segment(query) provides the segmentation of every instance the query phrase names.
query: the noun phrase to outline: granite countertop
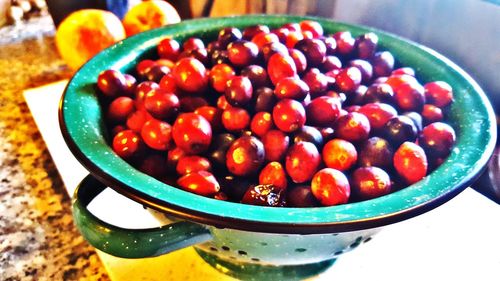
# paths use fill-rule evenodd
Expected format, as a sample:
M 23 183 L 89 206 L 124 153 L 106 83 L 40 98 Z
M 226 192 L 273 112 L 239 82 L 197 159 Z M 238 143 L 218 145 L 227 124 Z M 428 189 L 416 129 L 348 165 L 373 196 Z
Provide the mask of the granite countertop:
M 70 199 L 65 190 L 63 184 L 22 95 L 23 90 L 70 77 L 71 73 L 59 56 L 54 41 L 54 27 L 49 16 L 45 15 L 17 25 L 0 28 L 0 280 L 110 280 L 94 250 L 80 235 L 73 224 Z

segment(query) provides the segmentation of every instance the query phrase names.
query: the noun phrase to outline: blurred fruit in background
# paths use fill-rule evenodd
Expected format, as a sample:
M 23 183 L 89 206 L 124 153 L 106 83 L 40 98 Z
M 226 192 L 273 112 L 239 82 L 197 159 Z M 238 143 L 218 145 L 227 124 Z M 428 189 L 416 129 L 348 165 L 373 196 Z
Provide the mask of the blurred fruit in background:
M 181 19 L 175 8 L 170 4 L 164 1 L 158 0 L 152 0 L 139 3 L 130 9 L 125 15 L 123 19 L 123 24 L 127 36 L 129 36 L 148 30 L 170 24 L 178 23 Z
M 72 13 L 62 21 L 57 29 L 56 36 L 56 45 L 61 56 L 71 69 L 76 70 L 88 60 L 100 51 L 125 38 L 125 31 L 119 18 L 112 13 L 107 11 L 94 9 L 84 9 Z

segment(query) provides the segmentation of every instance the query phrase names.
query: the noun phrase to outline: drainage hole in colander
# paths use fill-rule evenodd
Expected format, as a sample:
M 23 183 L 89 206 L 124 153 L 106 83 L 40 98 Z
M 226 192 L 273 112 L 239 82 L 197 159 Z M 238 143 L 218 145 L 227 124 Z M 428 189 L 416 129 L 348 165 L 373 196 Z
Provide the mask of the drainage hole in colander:
M 251 258 L 252 262 L 253 261 L 259 262 L 261 260 L 258 258 Z
M 297 248 L 296 247 L 295 252 L 299 252 L 299 253 L 307 251 L 307 249 L 303 248 Z
M 247 255 L 247 252 L 246 251 L 238 250 L 238 254 L 241 255 Z
M 343 252 L 345 251 L 341 250 L 334 253 L 335 256 L 343 254 Z
M 229 251 L 231 249 L 227 246 L 222 246 L 221 248 L 225 251 Z
M 214 247 L 212 247 L 208 248 L 212 251 L 217 252 L 218 250 L 218 249 Z
M 269 244 L 265 242 L 261 242 L 259 243 L 263 246 L 267 246 Z
M 372 238 L 373 237 L 369 237 L 367 238 L 363 241 L 364 243 L 369 242 Z

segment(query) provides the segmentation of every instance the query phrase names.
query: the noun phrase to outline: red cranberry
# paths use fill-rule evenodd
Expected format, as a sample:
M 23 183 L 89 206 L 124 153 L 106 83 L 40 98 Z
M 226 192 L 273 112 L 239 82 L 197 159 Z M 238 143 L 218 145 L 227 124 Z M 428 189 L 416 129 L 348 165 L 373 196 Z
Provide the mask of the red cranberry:
M 162 58 L 170 60 L 175 61 L 180 53 L 180 45 L 175 39 L 169 38 L 168 38 L 161 40 L 157 47 L 158 55 Z
M 150 81 L 146 81 L 139 84 L 138 84 L 135 90 L 135 104 L 136 108 L 140 110 L 144 110 L 145 108 L 144 104 L 145 98 L 145 97 L 153 92 L 157 89 L 159 88 L 159 86 L 156 82 Z
M 381 136 L 390 142 L 395 148 L 402 144 L 403 142 L 407 141 L 412 142 L 416 139 L 417 135 L 417 129 L 413 121 L 409 117 L 402 115 L 393 118 L 388 121 L 381 130 Z
M 334 34 L 333 33 L 333 37 L 336 41 L 337 45 L 337 53 L 344 56 L 348 56 L 353 52 L 355 43 L 355 39 L 353 38 L 351 33 L 348 31 L 341 31 Z
M 304 54 L 300 51 L 296 49 L 290 48 L 292 49 L 288 49 L 288 53 L 292 58 L 295 64 L 297 69 L 297 73 L 303 73 L 307 68 L 307 60 Z
M 405 83 L 400 86 L 395 92 L 395 100 L 399 108 L 403 111 L 418 111 L 418 112 L 422 110 L 425 102 L 424 88 L 420 84 L 416 83 Z
M 386 51 L 382 51 L 384 52 L 379 52 L 375 53 L 371 60 L 371 63 L 373 67 L 373 71 L 374 77 L 389 76 L 393 69 L 395 61 L 393 56 L 390 52 Z
M 269 184 L 273 185 L 279 189 L 283 190 L 287 188 L 287 179 L 285 171 L 282 165 L 278 162 L 270 162 L 262 169 L 259 175 L 259 185 Z
M 453 91 L 451 86 L 447 83 L 443 81 L 433 81 L 435 82 L 430 82 L 424 85 L 425 92 L 425 96 L 428 102 L 429 103 L 437 106 L 442 108 L 450 104 L 453 100 Z
M 250 26 L 245 28 L 242 35 L 243 39 L 247 40 L 251 40 L 254 36 L 262 32 L 263 33 L 269 33 L 270 31 L 269 27 L 265 25 L 253 25 L 255 26 Z
M 265 62 L 268 62 L 271 56 L 275 54 L 275 53 L 279 53 L 283 55 L 287 55 L 289 52 L 287 47 L 283 44 L 279 42 L 272 42 L 265 45 L 261 48 L 261 52 Z
M 208 79 L 205 67 L 200 61 L 194 58 L 181 58 L 176 64 L 172 72 L 176 82 L 176 84 L 179 88 L 188 92 L 202 92 L 206 87 L 208 83 Z
M 325 60 L 322 65 L 321 68 L 325 73 L 334 70 L 338 70 L 342 68 L 342 63 L 338 57 L 331 55 L 327 55 L 329 56 L 326 56 Z
M 394 104 L 395 100 L 394 99 L 394 93 L 392 88 L 390 85 L 383 83 L 379 83 L 381 84 L 373 84 L 368 87 L 363 97 L 362 103 L 366 104 L 367 103 L 375 103 L 377 102 L 389 104 Z
M 248 77 L 244 76 L 236 76 L 227 81 L 227 86 L 225 92 L 225 96 L 227 101 L 233 106 L 240 106 L 245 105 L 251 100 L 253 91 L 252 83 Z
M 211 106 L 202 106 L 197 108 L 193 113 L 198 114 L 205 118 L 210 124 L 212 128 L 213 131 L 220 131 L 222 128 L 222 109 Z
M 298 183 L 303 183 L 310 180 L 319 168 L 321 161 L 321 157 L 315 145 L 309 142 L 299 142 L 292 145 L 288 151 L 286 155 L 285 164 L 287 174 L 289 175 L 293 182 Z
M 154 118 L 166 120 L 176 116 L 180 108 L 180 102 L 178 98 L 175 94 L 164 91 L 160 89 L 155 89 L 155 90 L 147 94 L 144 100 L 144 104 L 145 108 Z
M 168 69 L 172 69 L 175 65 L 175 62 L 171 60 L 167 59 L 159 58 L 161 59 L 155 60 L 156 64 L 167 67 Z
M 257 88 L 265 86 L 267 86 L 270 82 L 267 75 L 267 72 L 262 66 L 258 65 L 249 65 L 241 70 L 240 74 L 242 75 L 240 76 L 246 76 L 251 81 L 253 88 Z
M 146 73 L 148 72 L 151 67 L 157 64 L 156 62 L 152 60 L 147 59 L 139 62 L 136 66 L 135 70 L 139 77 L 140 78 L 142 79 L 146 77 Z
M 316 198 L 322 205 L 329 206 L 337 205 L 347 203 L 349 199 L 350 195 L 350 186 L 348 180 L 345 175 L 341 172 L 335 169 L 331 168 L 324 168 L 316 173 L 313 178 L 311 184 L 311 189 L 313 194 Z
M 183 175 L 199 171 L 210 171 L 211 169 L 211 165 L 208 159 L 205 158 L 200 156 L 194 155 L 187 155 L 182 157 L 178 160 L 178 162 L 176 168 L 176 170 L 179 175 Z
M 173 144 L 172 139 L 172 127 L 168 123 L 154 119 L 152 119 L 146 122 L 145 122 L 141 130 L 141 136 L 143 140 L 150 148 L 163 151 L 172 148 Z
M 435 122 L 426 126 L 419 137 L 419 144 L 425 151 L 427 155 L 431 158 L 442 158 L 447 157 L 450 153 L 454 144 L 455 144 L 456 137 L 454 129 L 446 123 L 439 122 Z
M 277 53 L 272 55 L 268 62 L 267 71 L 272 83 L 275 85 L 282 79 L 288 77 L 295 77 L 297 74 L 297 70 L 294 62 L 292 58 L 288 55 L 284 55 Z
M 224 47 L 233 42 L 241 40 L 243 36 L 240 30 L 234 27 L 227 27 L 220 30 L 218 36 L 218 42 L 220 42 L 221 46 Z
M 442 121 L 444 117 L 441 108 L 431 104 L 425 104 L 423 107 L 422 113 L 423 120 L 426 125 L 432 123 Z
M 287 190 L 286 198 L 287 206 L 292 207 L 315 207 L 319 206 L 319 203 L 312 193 L 311 186 L 309 185 L 299 185 L 294 187 Z
M 247 128 L 250 124 L 250 116 L 246 110 L 242 108 L 236 107 L 231 107 L 223 111 L 222 116 L 222 123 L 225 129 L 231 132 L 236 132 L 241 131 Z
M 293 77 L 287 77 L 278 81 L 275 88 L 274 93 L 278 99 L 285 99 L 285 98 L 289 99 L 302 100 L 306 97 L 309 92 L 309 88 L 307 84 L 299 78 Z
M 323 145 L 323 137 L 320 131 L 314 127 L 310 126 L 303 126 L 303 127 L 293 133 L 292 138 L 292 143 L 296 143 L 304 141 L 313 143 L 316 147 L 321 148 Z
M 306 108 L 307 120 L 310 124 L 320 126 L 332 126 L 334 121 L 339 117 L 341 106 L 340 100 L 339 99 L 327 96 L 321 96 L 312 100 L 310 104 Z
M 370 124 L 368 118 L 364 115 L 360 113 L 355 112 L 351 112 L 347 114 L 338 118 L 335 124 L 335 128 L 336 136 L 343 139 L 353 142 L 361 141 L 367 139 L 370 132 Z
M 265 153 L 265 161 L 281 161 L 284 157 L 289 146 L 290 141 L 288 136 L 279 130 L 270 130 L 262 137 L 262 141 L 264 145 Z
M 118 133 L 113 139 L 112 147 L 114 152 L 120 157 L 125 159 L 129 159 L 138 154 L 142 147 L 142 140 L 138 134 L 131 130 L 125 130 Z
M 127 117 L 135 111 L 134 100 L 128 97 L 119 97 L 115 99 L 111 103 L 108 108 L 107 116 L 107 120 L 113 123 L 122 123 L 126 121 Z
M 391 119 L 397 116 L 398 114 L 395 108 L 388 104 L 382 103 L 369 103 L 362 106 L 357 112 L 364 114 L 369 120 L 371 129 L 376 130 L 380 129 Z
M 279 39 L 277 35 L 272 33 L 267 33 L 261 32 L 254 36 L 251 41 L 257 45 L 259 49 L 262 49 L 266 44 L 274 42 L 279 42 Z
M 255 103 L 254 104 L 254 108 L 255 112 L 265 111 L 266 112 L 271 112 L 276 103 L 277 100 L 273 90 L 267 87 L 261 87 L 256 90 L 254 94 Z
M 129 159 L 137 155 L 142 150 L 143 144 L 141 139 L 138 134 L 131 130 L 125 130 L 118 133 L 113 139 L 113 151 L 119 156 L 124 159 Z
M 394 92 L 396 92 L 402 85 L 407 84 L 414 84 L 412 83 L 418 84 L 418 82 L 414 76 L 411 76 L 406 74 L 403 74 L 399 75 L 392 75 L 388 77 L 384 83 L 390 85 Z
M 110 97 L 115 97 L 121 95 L 123 95 L 127 87 L 127 81 L 123 74 L 116 70 L 110 69 L 104 71 L 99 74 L 97 81 L 97 86 L 105 96 Z
M 377 167 L 360 167 L 353 172 L 352 177 L 350 183 L 351 190 L 354 196 L 355 196 L 359 199 L 364 200 L 375 198 L 385 195 L 391 192 L 391 180 L 388 174 L 383 170 Z
M 320 23 L 310 20 L 304 20 L 299 23 L 299 24 L 302 31 L 307 31 L 311 32 L 314 38 L 318 38 L 322 36 L 323 34 L 323 28 Z
M 392 166 L 392 161 L 394 153 L 393 149 L 387 140 L 377 137 L 371 137 L 364 142 L 359 148 L 358 161 L 359 166 L 376 166 L 385 169 L 390 169 Z
M 257 136 L 262 137 L 270 130 L 274 127 L 271 114 L 267 112 L 257 112 L 253 117 L 250 125 L 251 131 L 257 135 Z
M 283 99 L 277 103 L 273 110 L 273 120 L 275 124 L 278 128 L 284 132 L 292 132 L 304 126 L 306 119 L 306 113 L 304 107 L 297 101 L 290 99 Z
M 303 34 L 303 33 L 296 31 L 292 31 L 288 33 L 286 37 L 285 44 L 288 48 L 294 48 L 297 43 L 305 38 Z
M 174 124 L 172 130 L 172 135 L 176 145 L 188 153 L 193 154 L 197 154 L 205 151 L 209 147 L 212 137 L 212 130 L 209 122 L 200 115 L 193 113 L 184 113 L 179 115 Z
M 200 49 L 204 49 L 205 47 L 204 43 L 203 42 L 200 38 L 192 37 L 190 37 L 184 42 L 182 46 L 184 51 L 188 50 Z
M 326 47 L 322 40 L 316 39 L 302 39 L 295 44 L 294 48 L 302 52 L 306 58 L 308 66 L 317 67 L 322 65 L 325 60 L 326 54 Z
M 327 167 L 336 169 L 342 171 L 347 171 L 356 164 L 357 159 L 358 155 L 356 149 L 353 144 L 345 140 L 339 139 L 333 139 L 326 143 L 322 151 L 322 157 L 324 162 Z
M 181 177 L 177 180 L 177 184 L 183 189 L 190 192 L 200 195 L 205 196 L 210 196 L 216 194 L 220 190 L 220 186 L 216 179 L 210 172 L 204 171 L 199 171 L 195 172 L 189 173 Z
M 356 60 L 352 60 L 349 62 L 349 66 L 358 68 L 360 70 L 361 74 L 361 83 L 368 83 L 372 78 L 373 74 L 373 70 L 372 66 L 368 61 L 359 59 L 354 59 Z
M 395 168 L 399 175 L 405 180 L 407 184 L 411 184 L 415 183 L 419 181 L 426 176 L 428 164 L 426 155 L 424 151 L 421 147 L 416 144 L 412 142 L 404 142 L 397 150 L 394 155 L 393 159 Z
M 308 85 L 310 90 L 310 94 L 314 97 L 316 97 L 322 95 L 327 91 L 329 83 L 329 77 L 328 77 L 322 73 L 316 68 L 311 68 L 303 77 L 303 81 Z
M 229 44 L 227 49 L 228 51 L 228 56 L 231 63 L 237 67 L 242 67 L 251 64 L 256 60 L 259 53 L 259 49 L 258 49 L 257 45 L 249 41 L 242 40 L 236 41 Z
M 111 135 L 113 138 L 119 133 L 122 131 L 127 130 L 127 127 L 123 125 L 118 125 L 114 126 L 111 130 Z
M 216 91 L 220 93 L 224 93 L 227 86 L 227 82 L 234 77 L 235 77 L 235 73 L 234 69 L 230 66 L 224 63 L 222 63 L 214 66 L 213 66 L 208 75 L 210 84 Z
M 264 147 L 261 141 L 255 137 L 249 136 L 243 136 L 238 139 L 232 143 L 227 152 L 226 157 L 226 165 L 228 170 L 233 174 L 239 176 L 246 176 L 257 173 L 264 162 L 265 156 L 265 152 Z
M 378 36 L 374 33 L 371 32 L 364 34 L 356 38 L 355 44 L 355 48 L 357 52 L 358 57 L 361 59 L 369 59 L 374 55 L 377 48 L 378 40 Z
M 275 207 L 284 206 L 284 193 L 278 188 L 270 184 L 264 185 L 253 185 L 247 190 L 242 199 L 241 203 L 254 205 Z
M 396 69 L 392 71 L 391 76 L 396 75 L 409 75 L 415 77 L 415 70 L 413 68 L 409 67 L 403 67 Z
M 362 76 L 360 70 L 356 67 L 348 67 L 343 69 L 337 74 L 335 78 L 336 80 L 336 84 L 339 89 L 344 92 L 349 92 L 353 91 L 360 85 L 362 78 Z
M 172 73 L 169 73 L 162 77 L 162 78 L 159 83 L 159 88 L 169 93 L 177 93 L 177 88 L 176 84 L 175 79 Z

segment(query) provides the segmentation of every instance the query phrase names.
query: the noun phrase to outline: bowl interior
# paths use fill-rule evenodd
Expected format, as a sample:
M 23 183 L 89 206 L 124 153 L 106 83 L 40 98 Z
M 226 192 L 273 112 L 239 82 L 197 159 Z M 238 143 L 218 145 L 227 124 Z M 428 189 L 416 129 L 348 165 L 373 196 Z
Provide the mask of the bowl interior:
M 485 165 L 493 150 L 496 133 L 493 110 L 480 87 L 462 70 L 450 61 L 432 50 L 390 34 L 366 27 L 351 25 L 318 18 L 310 18 L 320 22 L 328 34 L 347 29 L 355 36 L 368 32 L 375 32 L 379 37 L 379 48 L 389 50 L 394 54 L 398 64 L 413 67 L 422 83 L 435 80 L 447 81 L 454 89 L 455 101 L 452 105 L 449 120 L 457 134 L 457 143 L 451 154 L 441 166 L 423 180 L 402 190 L 374 199 L 361 202 L 330 207 L 306 208 L 269 208 L 221 201 L 195 195 L 163 183 L 135 169 L 116 155 L 108 144 L 108 136 L 103 120 L 103 113 L 94 89 L 98 73 L 105 69 L 114 68 L 131 73 L 138 60 L 155 56 L 156 46 L 160 40 L 168 36 L 182 41 L 192 36 L 213 40 L 222 27 L 231 26 L 241 27 L 258 24 L 265 24 L 276 27 L 288 22 L 297 22 L 306 18 L 293 16 L 258 16 L 193 20 L 136 35 L 122 41 L 98 54 L 77 72 L 68 85 L 60 105 L 60 122 L 64 138 L 78 160 L 99 179 L 121 193 L 150 207 L 188 219 L 217 226 L 265 232 L 298 233 L 322 233 L 361 229 L 395 222 L 416 215 L 439 205 L 456 195 L 472 182 Z

